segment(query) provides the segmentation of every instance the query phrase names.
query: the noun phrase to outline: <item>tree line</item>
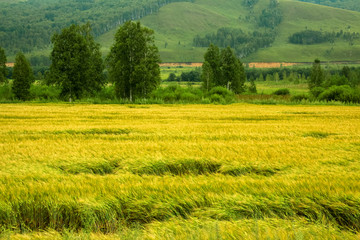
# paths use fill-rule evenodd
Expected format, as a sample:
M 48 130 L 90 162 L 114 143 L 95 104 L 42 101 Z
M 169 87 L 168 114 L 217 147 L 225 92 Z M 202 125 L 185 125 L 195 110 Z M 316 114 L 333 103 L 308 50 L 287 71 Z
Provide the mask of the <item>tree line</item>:
M 256 51 L 261 48 L 269 47 L 274 40 L 276 35 L 275 32 L 270 31 L 261 33 L 263 32 L 256 31 L 247 33 L 240 29 L 228 28 L 220 28 L 216 33 L 208 34 L 203 37 L 197 35 L 193 40 L 193 45 L 197 47 L 208 47 L 211 43 L 224 48 L 228 46 L 234 49 L 237 55 L 241 58 L 245 57 Z
M 99 48 L 99 44 L 95 43 L 94 39 L 91 33 L 91 25 L 87 24 L 79 26 L 74 24 L 67 28 L 62 29 L 61 33 L 54 34 L 51 40 L 53 45 L 50 58 L 51 62 L 50 69 L 45 80 L 46 84 L 57 86 L 60 90 L 60 98 L 69 101 L 80 99 L 85 95 L 93 95 L 106 85 L 104 70 L 107 65 L 110 80 L 115 86 L 115 93 L 120 98 L 126 98 L 131 101 L 138 96 L 145 97 L 160 84 L 160 70 L 158 64 L 160 61 L 158 50 L 154 43 L 153 31 L 145 27 L 142 27 L 139 22 L 128 21 L 120 27 L 115 36 L 115 42 L 105 62 L 103 60 Z M 23 53 L 19 52 L 16 57 L 12 76 L 13 78 L 12 91 L 17 99 L 22 100 L 28 100 L 30 96 L 29 88 L 34 81 L 34 76 L 29 62 L 25 57 Z M 6 73 L 5 68 L 6 57 L 2 48 L 0 48 L 0 65 L 1 79 L 5 78 Z
M 289 42 L 293 44 L 298 44 L 309 45 L 322 43 L 327 42 L 334 43 L 336 39 L 343 39 L 346 41 L 348 41 L 350 45 L 352 45 L 354 40 L 360 39 L 360 33 L 356 32 L 346 32 L 342 30 L 338 32 L 327 32 L 312 30 L 304 30 L 304 31 L 293 33 L 288 39 Z
M 54 34 L 51 40 L 53 47 L 50 57 L 51 63 L 50 68 L 43 82 L 50 86 L 55 86 L 60 90 L 59 95 L 61 99 L 70 101 L 81 99 L 85 96 L 92 96 L 103 89 L 109 83 L 113 84 L 115 94 L 118 99 L 127 99 L 131 102 L 140 98 L 148 98 L 161 83 L 159 63 L 160 59 L 158 49 L 154 43 L 154 34 L 153 30 L 141 26 L 139 22 L 128 21 L 119 28 L 115 35 L 114 43 L 105 61 L 101 57 L 99 44 L 95 43 L 90 24 L 80 25 L 75 25 L 62 29 L 61 33 Z M 230 47 L 222 49 L 211 44 L 204 57 L 205 61 L 201 72 L 197 71 L 182 74 L 182 80 L 189 82 L 194 80 L 203 81 L 203 88 L 205 92 L 211 92 L 214 87 L 219 87 L 216 94 L 229 95 L 229 91 L 240 93 L 244 91 L 245 73 L 243 65 Z M 30 88 L 35 79 L 29 62 L 21 51 L 16 57 L 13 72 L 12 92 L 17 100 L 30 100 Z M 2 48 L 0 52 L 2 79 L 5 79 L 6 72 L 6 56 Z M 107 81 L 105 74 L 105 67 L 109 76 Z
M 41 49 L 49 46 L 51 42 L 51 37 L 54 32 L 60 32 L 61 29 L 72 24 L 84 24 L 88 21 L 91 22 L 94 35 L 98 36 L 120 25 L 129 20 L 135 20 L 158 11 L 163 6 L 172 2 L 185 1 L 194 1 L 192 0 L 140 0 L 136 1 L 118 0 L 54 0 L 50 1 L 38 0 L 30 0 L 26 1 L 18 1 L 14 2 L 8 1 L 0 1 L 0 13 L 1 17 L 0 26 L 0 45 L 6 49 L 8 53 L 12 55 L 19 51 L 25 52 L 29 52 L 35 49 Z

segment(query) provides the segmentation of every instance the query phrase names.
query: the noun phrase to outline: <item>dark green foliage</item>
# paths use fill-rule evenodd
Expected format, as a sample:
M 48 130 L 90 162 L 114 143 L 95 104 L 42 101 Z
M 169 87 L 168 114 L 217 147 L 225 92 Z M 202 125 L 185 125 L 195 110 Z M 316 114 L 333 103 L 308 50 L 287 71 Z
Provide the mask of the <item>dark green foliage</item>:
M 234 100 L 234 93 L 229 90 L 226 88 L 219 86 L 212 88 L 207 94 L 207 95 L 211 102 L 216 103 L 223 103 L 221 104 L 232 103 Z
M 316 98 L 323 92 L 325 91 L 325 88 L 321 87 L 315 87 L 311 89 L 310 90 L 311 94 Z
M 290 95 L 290 93 L 289 89 L 285 88 L 281 89 L 279 89 L 274 92 L 273 91 L 273 95 L 280 95 L 278 96 Z
M 201 82 L 201 73 L 198 71 L 191 71 L 189 72 L 182 72 L 181 77 L 180 75 L 180 80 L 183 82 Z
M 4 49 L 3 50 L 0 46 L 0 84 L 3 83 L 7 82 L 7 77 L 6 79 L 7 73 L 7 69 L 6 64 L 7 60 Z
M 225 48 L 227 49 L 222 49 L 221 52 L 220 64 L 221 76 L 221 81 L 219 85 L 217 86 L 226 86 L 227 88 L 232 90 L 236 94 L 240 93 L 244 91 L 244 85 L 246 78 L 244 68 L 242 64 L 238 58 L 236 57 L 234 53 L 230 47 Z
M 50 67 L 49 82 L 60 86 L 61 90 L 61 97 L 64 99 L 80 99 L 85 93 L 92 94 L 97 91 L 99 91 L 105 82 L 103 72 L 104 67 L 99 49 L 99 45 L 95 43 L 93 38 L 91 35 L 91 29 L 89 24 L 81 26 L 73 25 L 62 30 L 61 34 L 55 34 L 52 39 L 53 47 L 51 58 L 52 63 Z
M 140 21 L 136 23 L 129 21 L 120 27 L 115 36 L 115 42 L 111 49 L 108 58 L 109 72 L 111 81 L 115 83 L 115 91 L 118 98 L 128 99 L 132 101 L 136 98 L 144 98 L 150 95 L 151 92 L 159 86 L 161 80 L 160 77 L 160 69 L 158 64 L 160 61 L 158 50 L 154 43 L 153 31 L 140 25 Z
M 311 30 L 305 30 L 300 32 L 295 33 L 289 37 L 289 42 L 295 44 L 300 44 L 307 45 L 318 44 L 326 42 L 335 43 L 336 38 L 337 39 L 343 39 L 350 42 L 350 43 L 354 40 L 360 38 L 360 34 L 355 32 L 351 33 L 349 32 L 345 32 L 342 30 L 336 33 L 335 32 L 329 33 L 331 32 L 326 32 Z
M 223 48 L 225 48 L 229 46 L 234 49 L 237 55 L 241 57 L 245 57 L 261 48 L 267 47 L 271 45 L 275 38 L 276 33 L 272 31 L 267 31 L 263 33 L 258 31 L 255 31 L 251 33 L 244 33 L 241 29 L 227 28 L 221 28 L 217 30 L 217 33 L 208 34 L 203 37 L 197 35 L 193 40 L 194 46 L 199 47 L 208 47 L 211 43 Z
M 320 60 L 316 59 L 314 62 L 312 67 L 309 82 L 308 80 L 309 89 L 311 89 L 315 87 L 319 87 L 323 85 L 322 84 L 324 80 L 324 74 L 320 64 Z
M 204 89 L 208 91 L 209 90 L 214 86 L 218 86 L 221 85 L 221 77 L 220 60 L 221 62 L 220 55 L 220 49 L 216 46 L 212 44 L 211 43 L 207 51 L 204 56 L 204 62 L 202 70 L 202 78 Z
M 243 5 L 249 8 L 253 8 L 258 2 L 260 0 L 243 0 Z
M 326 35 L 319 31 L 310 30 L 306 30 L 304 31 L 295 33 L 289 37 L 289 42 L 295 44 L 303 44 L 308 45 L 326 42 L 328 41 L 328 37 L 327 39 Z
M 207 92 L 214 86 L 221 86 L 231 90 L 235 93 L 240 93 L 244 91 L 244 85 L 246 77 L 244 68 L 240 60 L 236 57 L 230 46 L 220 52 L 218 47 L 212 44 L 211 44 L 204 56 L 205 61 L 202 70 L 202 75 L 203 87 Z
M 178 102 L 185 103 L 200 103 L 204 95 L 202 91 L 200 89 L 191 87 L 185 88 L 180 86 L 176 84 L 172 84 L 165 88 L 159 88 L 152 92 L 151 97 L 151 98 L 156 99 L 160 99 L 167 103 L 174 103 Z
M 14 79 L 12 87 L 12 91 L 15 97 L 16 98 L 23 101 L 28 100 L 30 97 L 30 90 L 31 84 L 34 80 L 33 72 L 30 66 L 30 64 L 23 54 L 24 53 L 18 53 L 16 57 L 15 62 L 13 73 L 13 79 Z
M 178 78 L 180 77 L 177 77 L 175 73 L 170 73 L 169 76 L 166 81 L 172 82 L 177 81 L 181 80 Z
M 360 92 L 358 89 L 354 89 L 352 88 L 348 85 L 344 85 L 342 86 L 332 86 L 328 89 L 323 92 L 319 95 L 318 99 L 324 101 L 338 101 L 350 103 L 360 103 Z
M 278 7 L 278 1 L 276 0 L 270 0 L 270 4 L 268 8 L 263 10 L 259 18 L 258 26 L 259 25 L 261 27 L 271 28 L 273 29 L 279 25 L 281 23 L 282 19 L 282 13 L 280 9 Z
M 336 74 L 337 75 L 333 75 L 329 78 L 324 81 L 323 86 L 326 88 L 328 88 L 332 86 L 351 85 L 347 77 Z

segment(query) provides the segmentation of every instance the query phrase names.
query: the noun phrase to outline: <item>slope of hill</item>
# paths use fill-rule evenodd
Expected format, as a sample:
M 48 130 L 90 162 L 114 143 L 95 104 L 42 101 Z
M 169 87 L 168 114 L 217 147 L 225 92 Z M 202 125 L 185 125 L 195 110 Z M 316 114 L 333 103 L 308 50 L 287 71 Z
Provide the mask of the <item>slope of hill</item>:
M 141 19 L 142 24 L 155 30 L 156 43 L 160 50 L 161 57 L 163 62 L 201 62 L 207 46 L 197 47 L 194 43 L 194 38 L 198 36 L 202 38 L 219 35 L 218 30 L 224 28 L 241 34 L 232 38 L 248 37 L 242 47 L 251 49 L 245 55 L 241 50 L 239 56 L 245 61 L 262 61 L 271 62 L 275 61 L 304 62 L 311 62 L 316 58 L 327 61 L 352 61 L 360 59 L 360 38 L 355 38 L 350 41 L 342 38 L 338 38 L 316 44 L 306 45 L 289 43 L 289 37 L 294 34 L 306 30 L 312 30 L 322 33 L 360 33 L 360 13 L 296 0 L 281 0 L 277 8 L 281 10 L 282 20 L 279 25 L 269 26 L 260 26 L 259 21 L 272 0 L 228 0 L 224 1 L 212 0 L 141 0 L 137 1 L 117 0 L 65 0 L 61 2 L 65 10 L 69 9 L 67 3 L 80 4 L 75 6 L 104 6 L 81 11 L 77 7 L 63 16 L 52 15 L 45 11 L 38 10 L 35 16 L 32 16 L 34 22 L 30 21 L 22 27 L 32 29 L 50 21 L 59 30 L 60 26 L 76 22 L 83 22 L 92 19 L 97 41 L 101 44 L 103 55 L 107 54 L 113 42 L 113 36 L 118 28 L 118 24 L 127 18 L 120 19 L 105 26 L 103 20 L 112 18 L 116 12 L 116 7 L 111 11 L 106 11 L 112 3 L 118 2 L 114 6 L 119 7 L 125 11 L 118 3 L 125 2 L 139 17 L 150 13 Z M 49 39 L 55 29 L 43 27 L 40 31 L 47 31 L 44 43 L 32 49 L 28 56 L 40 55 L 49 56 L 50 49 L 45 46 L 49 44 Z M 261 41 L 263 33 L 270 34 L 271 41 L 262 44 L 260 49 L 252 47 L 251 41 Z M 146 4 L 154 3 L 157 7 L 155 12 L 147 8 L 143 12 L 135 11 L 136 7 Z M 45 2 L 59 3 L 60 0 L 28 0 L 29 4 Z M 30 16 L 28 10 L 21 14 L 17 21 L 24 22 Z M 3 46 L 4 33 L 2 25 L 6 25 L 3 21 L 0 25 L 0 46 Z M 15 8 L 25 3 L 13 3 L 14 11 L 20 13 L 22 8 Z M 23 44 L 34 44 L 34 40 L 30 35 Z M 16 37 L 15 31 L 12 44 L 16 42 L 21 45 L 21 39 Z M 223 45 L 227 44 L 230 35 L 223 36 Z M 0 23 L 10 13 L 5 11 L 7 15 L 0 15 Z M 47 21 L 35 21 L 38 17 L 42 19 L 48 17 Z M 13 52 L 18 51 L 21 47 L 13 47 Z M 257 40 L 250 37 L 254 35 L 258 35 Z M 10 56 L 11 51 L 5 48 Z M 2 1 L 0 5 L 10 1 Z M 130 14 L 130 19 L 135 17 Z M 13 60 L 12 55 L 8 59 Z
M 352 46 L 349 42 L 343 40 L 339 40 L 334 43 L 327 42 L 319 44 L 309 45 L 290 44 L 288 41 L 289 36 L 297 32 L 307 29 L 331 32 L 345 31 L 348 32 L 360 32 L 360 13 L 341 9 L 289 0 L 282 0 L 280 5 L 284 14 L 284 20 L 279 26 L 279 33 L 271 48 L 262 49 L 250 56 L 247 60 L 252 61 L 278 61 L 301 62 L 306 62 L 313 61 L 314 57 L 326 61 L 335 61 L 340 60 L 355 61 L 360 59 L 360 41 L 356 39 Z
M 260 0 L 255 6 L 253 10 L 246 8 L 241 1 L 229 0 L 225 2 L 219 2 L 215 0 L 198 0 L 193 3 L 176 3 L 170 4 L 160 10 L 157 14 L 145 17 L 141 20 L 143 24 L 155 30 L 157 43 L 159 47 L 163 61 L 168 62 L 195 62 L 202 61 L 203 54 L 206 48 L 200 48 L 194 47 L 192 41 L 196 34 L 204 35 L 207 33 L 216 33 L 217 29 L 224 27 L 238 28 L 247 31 L 251 31 L 255 29 L 259 29 L 255 21 L 251 21 L 252 17 L 256 19 L 264 7 L 269 4 L 269 0 Z M 358 60 L 360 56 L 360 41 L 356 40 L 350 46 L 349 42 L 340 39 L 333 43 L 327 42 L 319 44 L 309 45 L 305 45 L 289 44 L 288 37 L 297 32 L 307 29 L 332 32 L 344 31 L 355 32 L 360 32 L 360 13 L 318 5 L 290 0 L 280 0 L 280 7 L 283 13 L 283 18 L 282 23 L 278 26 L 275 40 L 271 47 L 264 48 L 244 58 L 244 61 L 280 61 L 303 62 L 311 62 L 315 58 L 319 58 L 326 61 L 349 60 Z M 250 21 L 245 21 L 245 19 L 250 19 Z
M 156 43 L 160 50 L 162 60 L 165 62 L 198 62 L 203 60 L 203 54 L 207 48 L 194 47 L 193 40 L 196 35 L 204 35 L 208 33 L 212 33 L 223 27 L 227 27 L 241 29 L 248 31 L 254 30 L 255 26 L 252 20 L 245 21 L 245 17 L 256 16 L 262 10 L 261 6 L 265 6 L 269 4 L 269 0 L 260 0 L 256 7 L 250 10 L 243 5 L 243 1 L 235 0 L 220 1 L 212 0 L 197 0 L 192 3 L 190 2 L 173 3 L 163 7 L 158 13 L 150 15 L 141 19 L 142 24 L 155 30 L 156 36 Z M 107 51 L 112 41 L 114 30 L 98 38 L 103 47 L 103 51 Z

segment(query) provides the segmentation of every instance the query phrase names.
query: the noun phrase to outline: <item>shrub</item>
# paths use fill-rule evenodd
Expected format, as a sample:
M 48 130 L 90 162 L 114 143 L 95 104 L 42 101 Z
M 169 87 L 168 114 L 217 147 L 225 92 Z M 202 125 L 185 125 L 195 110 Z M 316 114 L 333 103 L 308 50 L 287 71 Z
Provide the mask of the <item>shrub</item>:
M 319 95 L 325 91 L 325 88 L 321 87 L 315 87 L 310 90 L 310 91 L 312 95 L 316 98 L 320 96 Z
M 360 103 L 360 93 L 354 89 L 347 85 L 344 85 L 340 86 L 333 86 L 321 93 L 318 98 L 319 100 L 328 101 L 336 101 L 347 102 Z
M 58 87 L 52 86 L 43 85 L 33 84 L 30 88 L 30 99 L 47 100 L 54 100 L 58 99 L 61 91 Z
M 213 103 L 219 103 L 223 100 L 225 99 L 220 95 L 215 93 L 216 94 L 212 94 L 210 97 L 210 101 Z
M 273 95 L 280 95 L 278 96 L 282 95 L 280 96 L 289 95 L 290 95 L 290 93 L 289 89 L 285 88 L 283 89 L 279 89 L 274 92 L 273 91 Z
M 226 96 L 230 96 L 233 97 L 234 95 L 235 94 L 226 88 L 218 86 L 213 88 L 209 91 L 209 95 L 217 94 L 218 95 L 222 96 L 224 99 Z
M 304 94 L 300 94 L 292 96 L 290 100 L 293 102 L 298 102 L 305 101 L 309 100 L 309 96 L 308 96 Z
M 3 84 L 5 85 L 0 85 L 0 100 L 11 100 L 13 97 L 12 92 L 12 88 L 10 84 Z

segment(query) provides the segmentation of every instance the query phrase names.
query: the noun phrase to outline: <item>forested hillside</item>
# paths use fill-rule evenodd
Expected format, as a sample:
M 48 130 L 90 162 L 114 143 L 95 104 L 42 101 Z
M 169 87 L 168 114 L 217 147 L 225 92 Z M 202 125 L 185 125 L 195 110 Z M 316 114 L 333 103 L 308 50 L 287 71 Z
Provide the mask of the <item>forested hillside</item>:
M 0 1 L 0 46 L 6 49 L 7 54 L 13 55 L 18 51 L 28 52 L 37 49 L 45 48 L 49 45 L 52 34 L 73 23 L 81 24 L 90 21 L 95 36 L 98 36 L 116 27 L 126 21 L 138 19 L 158 11 L 160 7 L 172 2 L 187 1 L 194 1 L 192 0 L 138 0 L 134 1 L 124 0 L 29 0 L 27 1 Z
M 359 0 L 299 0 L 299 1 L 312 3 L 329 6 L 339 8 L 351 10 L 356 11 L 360 11 L 360 4 Z

